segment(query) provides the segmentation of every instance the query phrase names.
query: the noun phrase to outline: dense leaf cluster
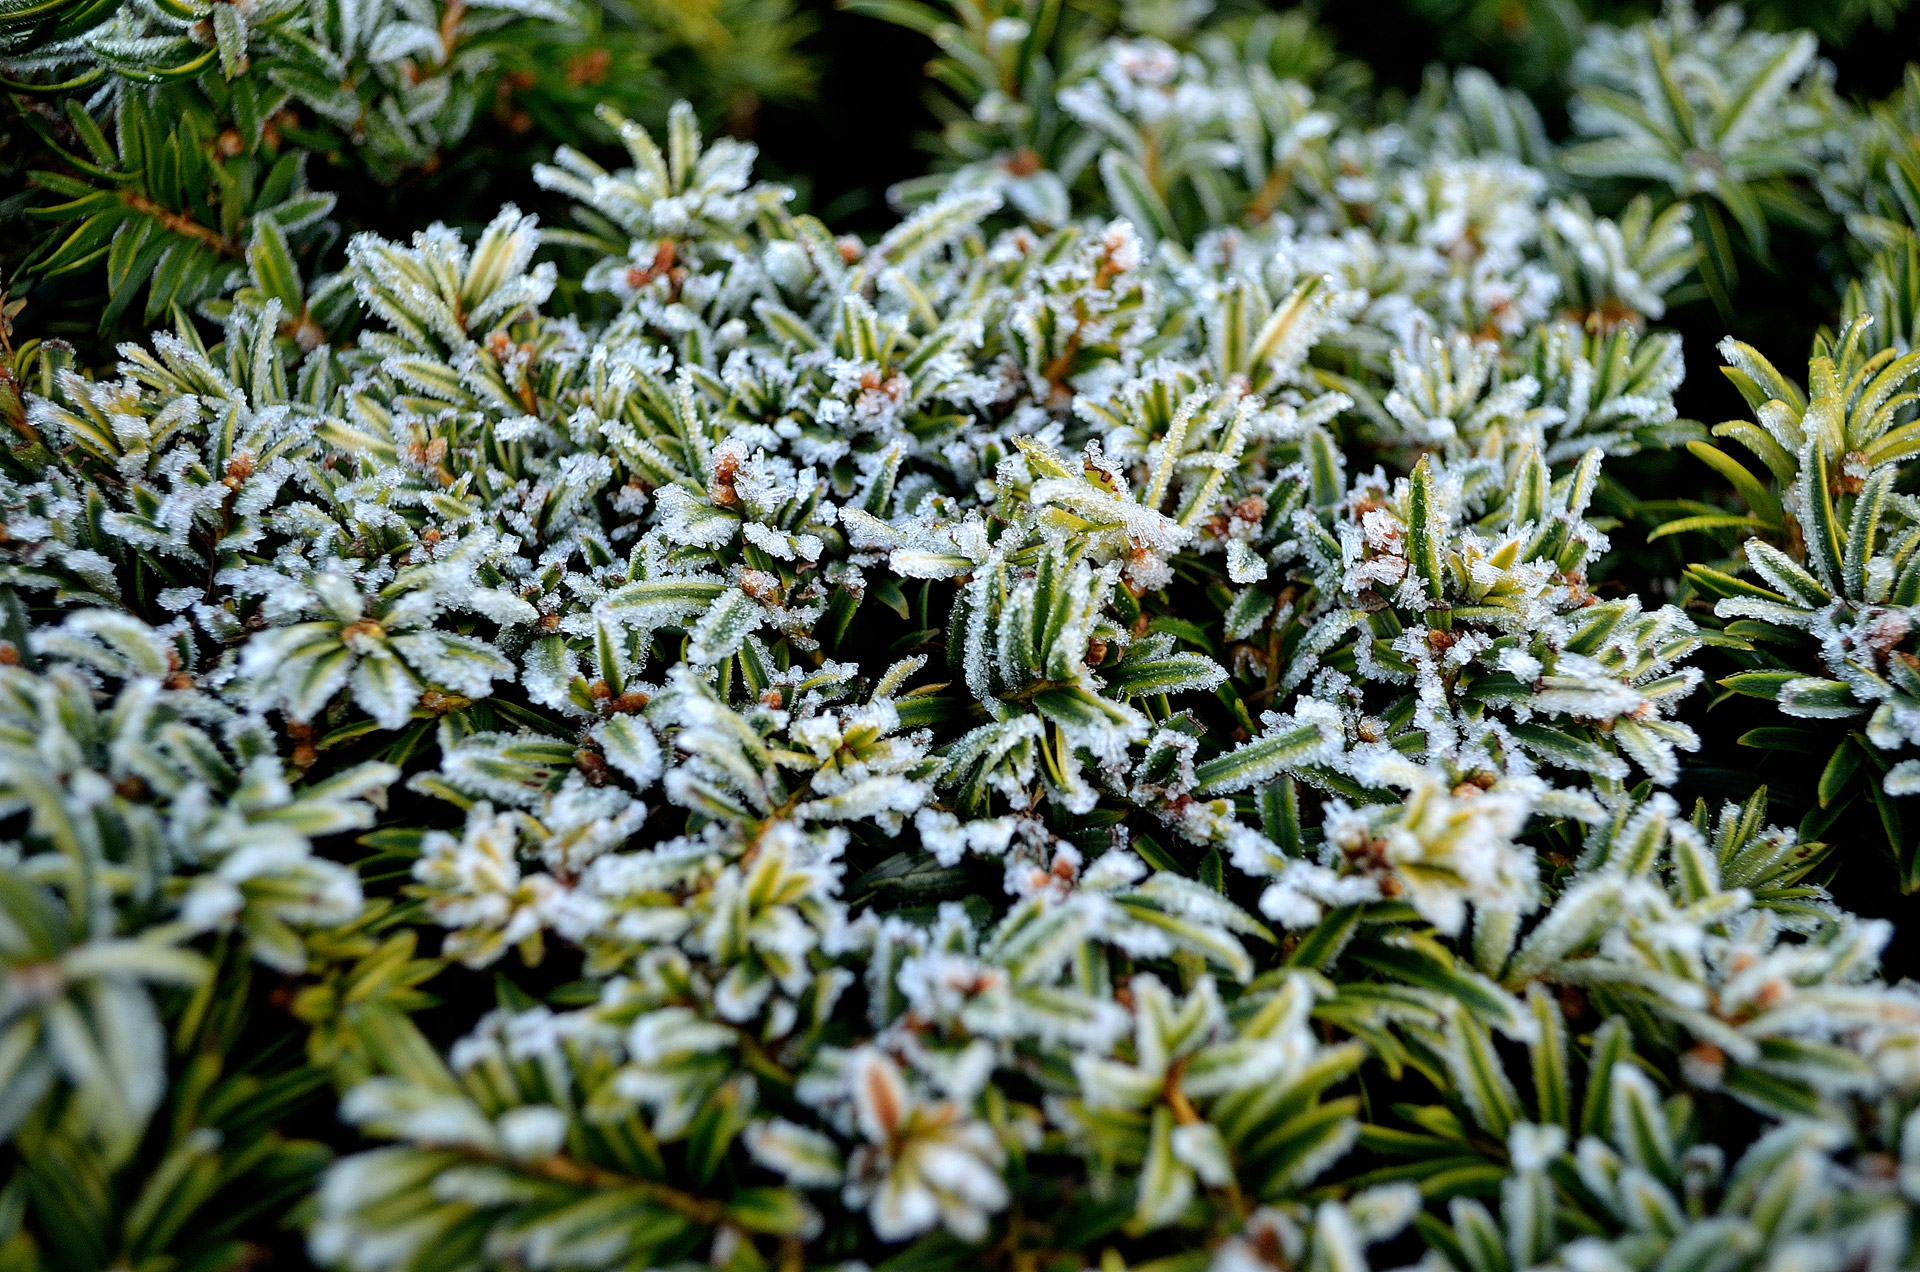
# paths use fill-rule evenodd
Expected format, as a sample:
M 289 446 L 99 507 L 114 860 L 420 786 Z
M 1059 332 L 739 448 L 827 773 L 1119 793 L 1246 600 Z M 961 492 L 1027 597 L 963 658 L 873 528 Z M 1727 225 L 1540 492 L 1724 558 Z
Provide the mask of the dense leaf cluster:
M 34 178 L 68 236 L 24 260 L 33 278 L 107 271 L 109 331 L 138 299 L 163 328 L 99 361 L 57 339 L 6 344 L 0 510 L 0 1268 L 174 1271 L 298 1259 L 351 1272 L 817 1268 L 1351 1272 L 1416 1264 L 1435 1272 L 1880 1272 L 1920 1264 L 1920 988 L 1881 972 L 1894 924 L 1848 911 L 1836 891 L 1920 887 L 1920 439 L 1918 85 L 1869 111 L 1839 98 L 1811 36 L 1749 29 L 1731 8 L 1586 29 L 1569 61 L 1569 137 L 1482 70 L 1440 75 L 1392 122 L 1366 112 L 1305 21 L 1168 1 L 1105 16 L 1053 0 L 859 1 L 939 40 L 947 151 L 878 236 L 838 235 L 681 102 L 653 129 L 608 104 L 530 175 L 572 228 L 506 206 L 483 227 L 347 236 L 301 166 L 329 145 L 380 180 L 459 148 L 500 65 L 480 49 L 584 27 L 572 10 L 134 5 L 1 9 L 16 73 L 63 105 L 20 115 L 68 168 Z M 1806 360 L 1727 339 L 1723 369 L 1752 415 L 1710 428 L 1680 415 L 1684 341 L 1662 319 L 1754 288 L 1776 232 L 1841 225 L 1837 312 Z M 1726 727 L 1709 707 L 1760 715 L 1740 744 L 1814 758 L 1816 796 L 1795 828 L 1770 823 L 1767 793 L 1681 803 Z M 1631 483 L 1680 457 L 1726 489 L 1712 501 L 1643 497 Z M 325 144 L 268 127 L 291 102 L 342 130 Z M 1654 540 L 1686 545 L 1684 571 L 1627 563 Z

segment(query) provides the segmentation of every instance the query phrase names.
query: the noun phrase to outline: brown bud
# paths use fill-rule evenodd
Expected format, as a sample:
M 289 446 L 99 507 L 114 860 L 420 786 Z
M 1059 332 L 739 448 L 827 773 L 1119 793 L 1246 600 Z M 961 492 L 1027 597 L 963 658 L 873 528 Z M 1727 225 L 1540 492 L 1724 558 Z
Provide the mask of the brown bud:
M 566 79 L 570 86 L 577 87 L 602 84 L 606 81 L 612 62 L 611 52 L 604 48 L 595 48 L 570 58 L 566 68 Z
M 1588 1007 L 1587 998 L 1574 986 L 1561 986 L 1557 992 L 1556 997 L 1563 1015 L 1567 1021 L 1574 1022 L 1586 1015 Z
M 1005 170 L 1011 175 L 1017 177 L 1029 176 L 1041 170 L 1043 163 L 1039 155 L 1030 148 L 1025 148 L 1008 158 L 1004 164 Z
M 738 454 L 733 451 L 726 451 L 719 456 L 714 464 L 709 494 L 712 502 L 718 506 L 730 507 L 741 502 L 733 484 L 739 473 L 740 461 Z

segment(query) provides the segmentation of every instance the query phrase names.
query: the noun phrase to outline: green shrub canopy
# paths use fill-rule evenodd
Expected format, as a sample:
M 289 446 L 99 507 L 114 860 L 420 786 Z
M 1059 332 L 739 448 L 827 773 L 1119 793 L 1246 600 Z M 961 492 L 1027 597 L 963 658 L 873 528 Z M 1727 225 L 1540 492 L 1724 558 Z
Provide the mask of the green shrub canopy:
M 1304 17 L 1183 0 L 855 2 L 937 44 L 934 157 L 882 232 L 836 236 L 790 155 L 788 184 L 755 179 L 754 106 L 808 93 L 807 17 L 771 0 L 629 9 L 553 0 L 4 0 L 5 91 L 0 506 L 0 1272 L 209 1272 L 270 1262 L 363 1272 L 766 1270 L 1100 1272 L 1886 1272 L 1920 1265 L 1920 990 L 1883 966 L 1920 871 L 1920 75 L 1881 103 L 1845 97 L 1815 35 L 1682 6 L 1620 26 L 1542 3 L 1507 52 L 1566 46 L 1518 91 L 1477 67 L 1432 72 L 1412 98 L 1378 88 Z M 1755 331 L 1759 311 L 1812 349 L 1723 339 L 1711 391 L 1700 331 Z

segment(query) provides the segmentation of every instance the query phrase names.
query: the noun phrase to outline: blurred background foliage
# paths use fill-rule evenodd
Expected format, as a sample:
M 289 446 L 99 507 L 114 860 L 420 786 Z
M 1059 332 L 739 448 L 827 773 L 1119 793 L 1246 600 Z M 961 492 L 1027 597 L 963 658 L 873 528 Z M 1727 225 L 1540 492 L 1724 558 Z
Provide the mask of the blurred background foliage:
M 0 9 L 0 273 L 28 305 L 22 329 L 75 341 L 83 364 L 158 322 L 175 300 L 190 307 L 239 285 L 257 212 L 270 212 L 309 277 L 337 269 L 346 236 L 361 229 L 405 234 L 426 215 L 472 230 L 508 200 L 534 211 L 554 206 L 529 173 L 561 144 L 611 154 L 615 136 L 593 113 L 600 104 L 654 128 L 676 98 L 691 99 L 705 127 L 758 143 L 762 171 L 796 189 L 796 206 L 850 232 L 873 232 L 892 223 L 887 191 L 954 157 L 964 121 L 931 21 L 887 0 L 413 0 L 282 0 L 254 5 L 193 0 L 8 0 Z M 1214 33 L 1263 23 L 1271 68 L 1359 119 L 1390 123 L 1415 109 L 1438 66 L 1477 66 L 1528 95 L 1550 136 L 1567 135 L 1575 50 L 1590 22 L 1626 24 L 1655 15 L 1658 5 L 1607 0 L 1396 0 L 1387 4 L 1270 6 L 1223 0 L 1206 25 Z M 1731 243 L 1725 271 L 1746 259 L 1759 273 L 1738 300 L 1682 305 L 1669 319 L 1702 356 L 1726 332 L 1755 343 L 1806 344 L 1808 285 L 1823 311 L 1838 311 L 1843 242 L 1814 201 L 1787 196 L 1768 203 L 1769 241 Z M 1814 32 L 1836 96 L 1866 108 L 1897 95 L 1920 17 L 1904 0 L 1774 0 L 1745 8 L 1752 27 Z M 1056 7 L 1066 49 L 1079 28 L 1087 46 L 1117 26 L 1182 42 L 1180 31 L 1149 31 L 1114 0 L 1072 0 Z M 395 8 L 412 38 L 355 42 L 391 25 Z M 1720 391 L 1696 376 L 1687 391 Z
M 1464 81 L 1459 68 L 1482 68 L 1493 148 L 1550 151 L 1600 213 L 1618 216 L 1636 194 L 1691 207 L 1697 260 L 1660 321 L 1681 336 L 1689 374 L 1675 396 L 1680 417 L 1709 423 L 1745 414 L 1735 388 L 1710 371 L 1726 335 L 1790 360 L 1841 316 L 1847 284 L 1920 216 L 1920 93 L 1905 64 L 1920 42 L 1920 8 L 1898 0 L 1767 0 L 1738 13 L 1704 4 L 1694 27 L 1668 36 L 1708 74 L 1765 88 L 1764 127 L 1739 124 L 1740 84 L 1691 84 L 1687 118 L 1663 117 L 1632 138 L 1636 75 L 1674 52 L 1641 44 L 1659 5 L 1598 0 L 1418 0 L 1277 8 L 1246 0 L 1151 5 L 1123 0 L 966 0 L 948 7 L 893 0 L 0 0 L 0 314 L 9 353 L 0 363 L 0 409 L 15 414 L 37 353 L 88 368 L 110 365 L 115 347 L 185 312 L 216 319 L 232 305 L 282 302 L 281 337 L 305 347 L 351 339 L 354 305 L 338 277 L 349 237 L 363 229 L 402 238 L 433 218 L 473 233 L 506 201 L 564 226 L 560 200 L 534 184 L 531 167 L 565 145 L 608 159 L 619 147 L 598 106 L 657 130 L 675 99 L 690 100 L 704 128 L 755 142 L 762 174 L 793 189 L 793 204 L 842 232 L 873 235 L 955 173 L 1036 164 L 1098 194 L 1101 177 L 1069 154 L 1041 153 L 1070 135 L 1052 91 L 1091 72 L 1095 46 L 1116 30 L 1160 39 L 1203 58 L 1257 48 L 1275 81 L 1307 84 L 1318 107 L 1416 135 Z M 1666 594 L 1702 554 L 1702 535 L 1658 533 L 1676 518 L 1740 503 L 1722 480 L 1683 450 L 1652 448 L 1612 465 L 1600 501 L 1617 524 L 1606 572 L 1619 593 Z M 1689 794 L 1741 798 L 1766 779 L 1785 809 L 1813 801 L 1814 775 L 1796 771 L 1792 756 L 1734 746 L 1772 707 L 1728 697 L 1707 752 L 1688 768 Z M 1903 295 L 1852 298 L 1851 308 L 1920 308 L 1920 278 Z M 1872 898 L 1840 898 L 1873 914 Z

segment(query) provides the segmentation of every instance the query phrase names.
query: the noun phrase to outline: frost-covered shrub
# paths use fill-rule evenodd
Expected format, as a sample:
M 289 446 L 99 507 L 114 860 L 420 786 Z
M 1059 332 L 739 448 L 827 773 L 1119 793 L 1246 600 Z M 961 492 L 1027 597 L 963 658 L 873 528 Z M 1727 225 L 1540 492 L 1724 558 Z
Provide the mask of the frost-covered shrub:
M 1880 973 L 1893 926 L 1847 912 L 1822 885 L 1882 869 L 1872 843 L 1820 836 L 1854 797 L 1898 820 L 1920 770 L 1916 601 L 1911 238 L 1883 250 L 1798 385 L 1744 343 L 1723 350 L 1756 423 L 1681 419 L 1682 336 L 1654 326 L 1711 263 L 1694 241 L 1766 189 L 1812 200 L 1819 125 L 1847 123 L 1804 41 L 1684 10 L 1587 40 L 1568 148 L 1521 96 L 1464 70 L 1383 127 L 1280 73 L 1279 26 L 1141 6 L 1117 34 L 1010 5 L 942 28 L 958 87 L 979 90 L 958 163 L 900 193 L 905 218 L 873 239 L 837 235 L 678 107 L 661 136 L 608 111 L 622 159 L 563 149 L 533 174 L 583 228 L 557 231 L 510 207 L 480 230 L 355 236 L 327 295 L 353 313 L 334 328 L 295 315 L 308 282 L 270 231 L 228 300 L 89 371 L 52 347 L 9 365 L 11 458 L 0 477 L 0 857 L 2 1258 L 22 1267 L 225 1267 L 293 1247 L 335 1269 L 1274 1268 L 1640 1269 L 1910 1267 L 1920 1145 L 1920 992 Z M 1770 825 L 1766 793 L 1683 806 L 1720 702 L 1748 695 L 1819 726 L 1759 742 L 1827 752 L 1814 821 Z M 1748 506 L 1698 511 L 1661 531 L 1721 536 L 1731 554 L 1631 591 L 1618 565 L 1637 464 L 1687 446 Z M 1670 78 L 1674 128 L 1712 130 L 1686 176 L 1647 157 L 1672 138 L 1628 124 Z M 1739 440 L 1767 470 L 1757 477 L 1712 438 Z
M 6 172 L 0 270 L 37 285 L 37 307 L 64 314 L 70 334 L 96 327 L 102 353 L 167 319 L 174 305 L 219 316 L 260 257 L 254 288 L 281 301 L 284 332 L 306 347 L 344 335 L 355 315 L 333 248 L 346 233 L 426 191 L 446 219 L 491 215 L 490 169 L 517 170 L 555 144 L 607 138 L 593 111 L 605 103 L 661 121 L 677 95 L 691 96 L 708 117 L 749 110 L 759 98 L 790 98 L 806 90 L 811 70 L 794 45 L 809 27 L 785 0 L 727 0 L 636 6 L 597 0 L 166 0 L 159 3 L 53 0 L 0 6 L 0 74 L 9 95 L 0 108 L 0 171 Z

